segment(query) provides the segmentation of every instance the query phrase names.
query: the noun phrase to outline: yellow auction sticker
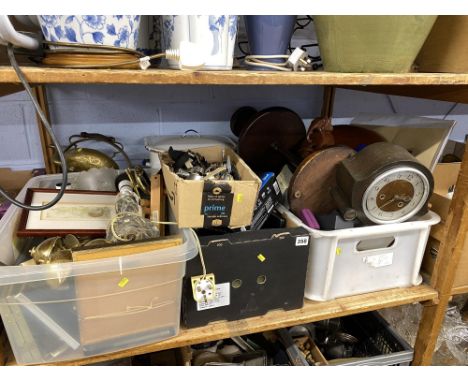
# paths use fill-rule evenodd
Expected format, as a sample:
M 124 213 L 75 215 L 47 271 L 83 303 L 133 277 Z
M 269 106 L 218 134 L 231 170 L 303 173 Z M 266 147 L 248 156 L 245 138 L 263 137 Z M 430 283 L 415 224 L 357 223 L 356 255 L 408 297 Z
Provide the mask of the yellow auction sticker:
M 118 284 L 118 286 L 122 288 L 126 286 L 128 284 L 129 280 L 128 278 L 124 277 L 123 277 Z

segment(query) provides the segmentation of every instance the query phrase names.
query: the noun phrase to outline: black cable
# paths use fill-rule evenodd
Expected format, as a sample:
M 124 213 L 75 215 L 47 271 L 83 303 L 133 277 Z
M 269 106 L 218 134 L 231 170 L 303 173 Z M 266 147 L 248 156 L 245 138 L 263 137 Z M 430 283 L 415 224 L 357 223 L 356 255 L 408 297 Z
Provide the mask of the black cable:
M 306 16 L 301 18 L 297 18 L 296 21 L 295 27 L 293 30 L 293 37 L 297 30 L 305 29 L 309 24 L 313 22 L 313 18 L 307 14 Z M 324 66 L 320 63 L 322 60 L 321 56 L 312 56 L 309 54 L 307 54 L 311 62 L 315 64 L 312 65 L 312 70 L 316 70 Z M 304 44 L 298 47 L 306 52 L 307 52 L 307 48 L 314 47 L 318 47 L 318 43 L 311 43 L 309 44 Z M 291 45 L 291 40 L 288 45 L 288 49 L 291 54 L 295 49 Z
M 246 41 L 238 41 L 237 45 L 239 50 L 243 55 L 241 56 L 236 57 L 236 59 L 240 60 L 245 58 L 245 57 L 249 55 L 249 52 L 245 50 L 244 51 L 243 45 L 248 45 L 248 41 L 244 40 Z
M 39 206 L 30 206 L 16 200 L 8 195 L 2 187 L 0 187 L 0 194 L 6 199 L 16 206 L 27 210 L 38 211 L 48 209 L 60 201 L 66 189 L 68 178 L 68 173 L 65 156 L 56 137 L 55 136 L 49 123 L 37 100 L 34 95 L 32 90 L 29 84 L 15 58 L 12 44 L 9 43 L 7 47 L 8 56 L 11 64 L 33 103 L 34 107 L 52 140 L 57 150 L 62 168 L 62 180 L 61 187 L 57 195 L 47 204 Z

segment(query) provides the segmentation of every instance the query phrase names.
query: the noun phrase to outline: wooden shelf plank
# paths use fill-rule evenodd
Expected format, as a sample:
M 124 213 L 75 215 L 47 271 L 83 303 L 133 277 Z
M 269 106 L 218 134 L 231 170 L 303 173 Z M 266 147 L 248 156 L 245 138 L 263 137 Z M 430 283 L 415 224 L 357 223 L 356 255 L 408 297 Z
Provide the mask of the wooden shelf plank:
M 399 288 L 354 296 L 323 302 L 314 302 L 306 300 L 303 309 L 288 311 L 278 310 L 272 311 L 265 315 L 237 321 L 229 322 L 224 321 L 213 323 L 203 327 L 190 329 L 181 329 L 178 336 L 164 341 L 114 353 L 72 361 L 54 363 L 58 365 L 80 365 L 107 361 L 120 358 L 189 345 L 252 333 L 266 331 L 294 325 L 353 314 L 412 303 L 437 299 L 438 293 L 427 284 L 408 288 Z M 11 354 L 6 364 L 15 365 L 14 359 Z
M 341 86 L 344 88 L 352 90 L 364 91 L 392 95 L 403 96 L 451 102 L 468 103 L 468 86 L 464 84 L 450 85 L 452 84 L 445 84 L 440 86 L 422 85 L 417 86 L 413 84 L 406 86 L 393 86 L 389 85 L 377 86 L 373 85 L 369 86 Z
M 452 290 L 451 294 L 454 295 L 464 294 L 468 294 L 468 285 L 463 286 L 455 287 Z
M 348 86 L 381 85 L 431 85 L 468 85 L 468 73 L 459 74 L 447 73 L 336 73 L 316 71 L 312 72 L 260 72 L 243 70 L 223 71 L 200 71 L 196 72 L 164 69 L 133 70 L 113 69 L 69 69 L 38 67 L 23 67 L 23 71 L 30 82 L 39 84 L 56 83 L 83 84 L 91 83 L 102 84 L 176 84 L 199 85 L 325 85 Z M 19 83 L 18 78 L 12 68 L 7 66 L 0 66 L 0 83 Z

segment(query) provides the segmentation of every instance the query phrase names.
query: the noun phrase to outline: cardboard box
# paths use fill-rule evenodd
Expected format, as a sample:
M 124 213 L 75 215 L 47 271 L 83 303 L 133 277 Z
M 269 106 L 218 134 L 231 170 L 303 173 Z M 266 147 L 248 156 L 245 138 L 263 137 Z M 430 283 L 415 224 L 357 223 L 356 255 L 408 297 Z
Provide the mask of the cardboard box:
M 461 166 L 461 163 L 438 163 L 433 173 L 434 179 L 434 192 L 430 199 L 431 209 L 441 217 L 441 224 L 444 224 L 447 217 L 449 208 L 452 200 L 449 193 L 449 189 L 455 186 Z
M 222 161 L 223 153 L 230 156 L 232 163 L 240 174 L 241 180 L 227 181 L 202 181 L 182 179 L 173 172 L 168 164 L 170 160 L 166 154 L 161 157 L 163 175 L 169 201 L 176 218 L 179 228 L 206 228 L 226 226 L 233 228 L 251 225 L 254 208 L 261 182 L 258 177 L 234 151 L 228 148 L 213 146 L 213 147 L 190 149 L 204 156 L 209 163 Z
M 468 52 L 466 48 L 468 41 L 468 16 L 439 16 L 438 17 L 415 62 L 420 72 L 434 72 L 465 73 L 468 71 Z
M 9 168 L 0 168 L 0 185 L 6 192 L 9 196 L 14 198 L 31 177 L 34 176 L 34 172 L 29 170 L 30 171 L 13 171 Z M 11 204 L 7 199 L 0 195 L 0 219 L 2 218 Z
M 422 265 L 422 269 L 426 274 L 431 275 L 433 270 L 439 249 L 442 236 L 451 201 L 448 191 L 450 187 L 455 185 L 457 180 L 460 169 L 461 163 L 438 163 L 433 174 L 435 183 L 434 192 L 430 200 L 431 210 L 437 213 L 441 218 L 441 222 L 432 228 L 430 236 L 428 240 Z M 456 273 L 453 285 L 454 288 L 468 286 L 468 240 L 465 240 L 465 244 Z
M 12 195 L 12 196 L 16 196 L 23 187 L 32 176 L 37 175 L 30 170 L 24 171 L 13 171 L 9 168 L 0 168 L 0 186 Z

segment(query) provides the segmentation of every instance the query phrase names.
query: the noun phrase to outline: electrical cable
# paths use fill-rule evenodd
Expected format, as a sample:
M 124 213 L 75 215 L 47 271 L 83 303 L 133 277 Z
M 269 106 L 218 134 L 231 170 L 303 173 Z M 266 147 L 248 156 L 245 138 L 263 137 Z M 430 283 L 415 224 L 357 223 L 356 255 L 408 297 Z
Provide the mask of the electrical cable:
M 191 232 L 195 240 L 199 254 L 202 267 L 203 276 L 203 280 L 205 278 L 207 273 L 203 255 L 200 241 L 198 237 L 198 236 L 193 228 L 188 228 Z M 152 220 L 150 221 L 154 224 L 173 225 L 178 225 L 178 223 L 176 222 L 172 222 L 156 221 Z
M 312 17 L 308 16 L 304 17 L 306 18 L 296 18 L 295 25 L 292 36 L 293 34 L 293 37 L 297 30 L 302 30 L 306 28 L 313 20 Z M 295 48 L 291 47 L 291 40 L 288 45 L 288 49 L 291 54 L 293 52 Z M 309 46 L 319 45 L 317 44 L 307 44 L 309 45 L 304 45 L 299 47 L 304 50 L 304 48 L 302 47 Z M 307 21 L 303 24 L 301 24 L 301 21 Z
M 239 51 L 244 55 L 242 56 L 235 57 L 240 60 L 240 59 L 244 59 L 248 54 L 249 56 L 249 52 L 242 47 L 245 45 L 249 46 L 248 45 L 248 41 L 238 41 L 237 46 L 238 44 Z
M 143 70 L 148 69 L 151 65 L 151 60 L 162 58 L 178 61 L 180 69 L 185 69 L 196 70 L 202 67 L 205 63 L 204 59 L 206 59 L 204 53 L 199 50 L 196 44 L 185 41 L 181 42 L 178 49 L 166 49 L 165 52 L 154 54 L 147 56 L 140 53 L 135 50 L 104 45 L 94 45 L 78 43 L 66 43 L 45 41 L 44 44 L 54 46 L 58 46 L 73 47 L 73 49 L 67 49 L 64 53 L 75 54 L 79 53 L 88 55 L 88 59 L 93 55 L 99 55 L 103 56 L 107 59 L 112 56 L 111 52 L 125 53 L 125 59 L 119 62 L 112 62 L 101 64 L 91 64 L 87 65 L 79 63 L 75 64 L 73 63 L 69 64 L 56 61 L 48 64 L 48 66 L 52 66 L 64 68 L 87 69 L 98 69 L 137 65 Z M 49 54 L 61 54 L 63 50 L 55 50 Z M 134 59 L 127 59 L 128 54 L 130 54 L 138 57 Z M 102 61 L 104 58 L 98 56 Z M 102 51 L 110 51 L 105 53 Z M 61 60 L 64 59 L 63 54 Z
M 10 42 L 7 47 L 7 51 L 10 62 L 18 77 L 32 101 L 33 105 L 47 132 L 51 138 L 57 150 L 62 168 L 62 180 L 61 187 L 58 193 L 51 201 L 44 205 L 36 206 L 27 205 L 9 196 L 4 189 L 0 187 L 0 194 L 6 199 L 14 205 L 21 208 L 33 211 L 39 211 L 47 209 L 53 206 L 60 201 L 67 187 L 68 175 L 68 171 L 64 154 L 48 120 L 41 108 L 29 84 L 15 58 L 12 44 Z
M 287 67 L 287 60 L 289 57 L 289 55 L 247 55 L 244 61 L 246 65 L 261 67 L 265 67 L 281 71 L 291 71 L 292 69 Z M 284 62 L 276 63 L 267 61 L 263 61 L 266 59 L 284 59 Z
M 313 22 L 313 18 L 307 14 L 305 17 L 296 19 L 296 25 L 293 31 L 293 37 L 298 30 L 303 30 Z M 317 64 L 323 60 L 320 55 L 316 56 L 312 56 L 308 53 L 308 57 L 311 63 L 315 63 L 312 66 L 312 70 L 316 70 L 323 66 L 322 64 Z M 314 43 L 304 44 L 299 46 L 300 49 L 307 51 L 307 48 L 317 47 L 320 45 L 316 42 Z M 291 54 L 296 48 L 291 46 L 291 40 L 288 45 L 288 50 Z M 302 24 L 301 21 L 306 21 Z
M 289 55 L 267 55 L 263 56 L 255 55 L 249 55 L 249 52 L 244 47 L 244 45 L 248 45 L 248 41 L 237 41 L 237 46 L 242 55 L 235 57 L 238 60 L 244 60 L 244 64 L 250 66 L 263 67 L 280 71 L 289 71 L 296 70 L 290 68 L 286 63 Z M 299 30 L 304 29 L 313 22 L 313 18 L 307 15 L 307 16 L 300 18 L 296 18 L 295 25 L 292 36 Z M 306 53 L 307 61 L 309 65 L 309 69 L 316 70 L 323 66 L 320 62 L 322 61 L 321 56 L 312 56 Z M 302 50 L 306 52 L 308 47 L 318 47 L 318 43 L 312 43 L 308 44 L 304 44 L 299 47 Z M 277 63 L 261 60 L 265 59 L 284 58 L 286 62 L 282 63 Z M 288 50 L 290 54 L 297 49 L 292 47 L 291 46 L 291 41 L 288 42 Z

